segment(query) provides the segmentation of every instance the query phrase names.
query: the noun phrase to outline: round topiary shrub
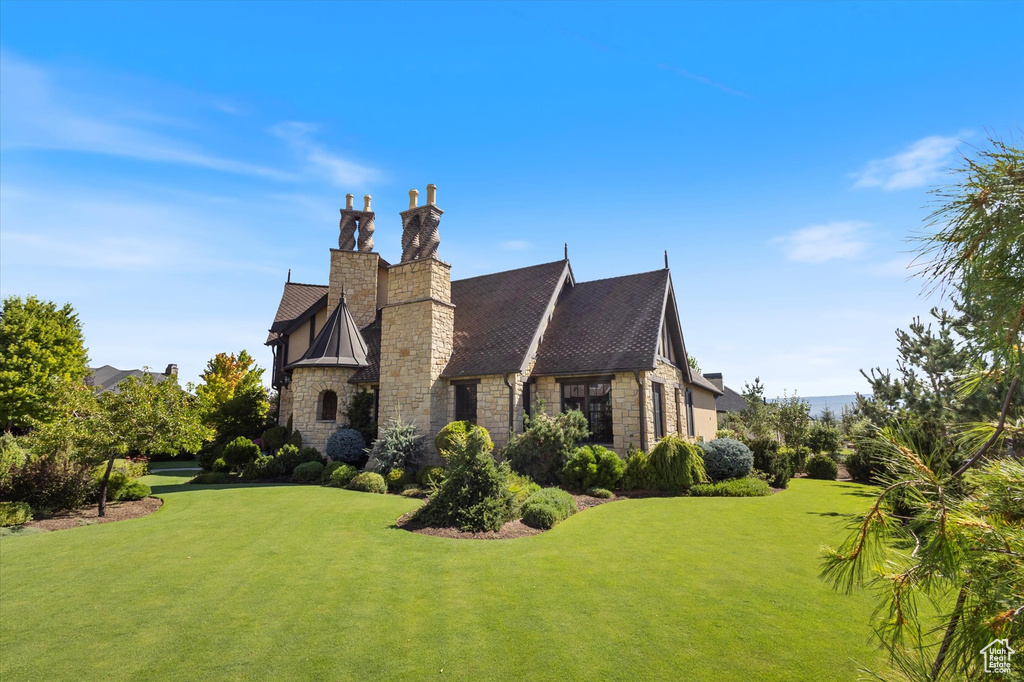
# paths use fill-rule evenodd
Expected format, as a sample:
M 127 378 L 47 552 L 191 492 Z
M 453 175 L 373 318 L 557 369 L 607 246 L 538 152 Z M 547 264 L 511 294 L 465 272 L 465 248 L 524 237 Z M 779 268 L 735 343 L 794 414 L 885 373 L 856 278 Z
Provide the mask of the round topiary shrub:
M 408 484 L 413 482 L 413 476 L 400 468 L 394 468 L 385 475 L 385 480 L 389 491 L 393 493 L 398 493 Z
M 295 483 L 318 483 L 324 469 L 324 465 L 319 462 L 313 461 L 300 464 L 295 468 L 292 479 Z
M 610 490 L 603 488 L 595 487 L 597 488 L 592 488 L 587 491 L 587 494 L 592 497 L 603 499 L 609 499 L 613 497 L 614 493 Z
M 548 529 L 579 511 L 574 497 L 565 491 L 557 488 L 544 488 L 530 496 L 522 507 L 522 515 L 523 523 L 533 528 Z
M 210 468 L 210 471 L 216 473 L 223 473 L 228 472 L 230 468 L 226 461 L 222 458 L 218 458 L 213 461 Z
M 359 472 L 356 468 L 350 465 L 341 463 L 340 465 L 331 471 L 327 484 L 331 487 L 346 487 Z
M 809 478 L 822 480 L 836 480 L 838 473 L 838 466 L 834 460 L 826 455 L 818 454 L 809 458 L 806 463 L 805 468 Z
M 417 481 L 422 488 L 428 488 L 435 487 L 441 484 L 447 475 L 447 470 L 442 467 L 436 466 L 426 466 L 421 468 L 417 474 Z
M 327 442 L 326 451 L 329 458 L 335 461 L 347 463 L 355 463 L 360 461 L 365 455 L 366 444 L 363 436 L 359 431 L 349 428 L 339 428 L 332 433 Z
M 435 446 L 437 450 L 442 456 L 447 458 L 446 453 L 453 449 L 456 439 L 464 439 L 473 430 L 479 430 L 486 437 L 487 451 L 493 450 L 493 443 L 487 430 L 468 421 L 456 421 L 448 424 L 439 432 L 435 438 Z
M 385 494 L 387 490 L 387 485 L 383 476 L 374 472 L 364 472 L 355 476 L 346 487 L 350 490 L 372 493 Z
M 747 446 L 737 440 L 730 438 L 717 438 L 709 442 L 700 444 L 703 456 L 706 473 L 711 480 L 718 481 L 734 478 L 743 478 L 749 475 L 754 463 L 753 454 Z
M 0 527 L 19 526 L 32 520 L 32 512 L 31 507 L 28 503 L 20 502 L 0 502 Z

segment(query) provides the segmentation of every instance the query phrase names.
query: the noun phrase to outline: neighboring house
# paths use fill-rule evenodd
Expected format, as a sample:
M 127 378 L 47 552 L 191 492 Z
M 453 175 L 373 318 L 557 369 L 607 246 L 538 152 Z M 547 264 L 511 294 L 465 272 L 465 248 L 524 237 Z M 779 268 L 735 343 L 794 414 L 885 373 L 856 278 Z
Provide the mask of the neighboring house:
M 725 386 L 722 373 L 706 373 L 702 376 L 713 384 L 721 393 L 716 399 L 716 411 L 719 413 L 736 413 L 743 412 L 746 408 L 746 401 L 742 395 L 733 389 Z
M 346 403 L 361 387 L 376 394 L 378 422 L 397 418 L 417 424 L 432 449 L 433 435 L 452 420 L 470 420 L 487 428 L 498 447 L 523 430 L 524 417 L 543 403 L 548 414 L 578 408 L 588 417 L 592 442 L 603 444 L 624 455 L 629 445 L 648 449 L 667 432 L 711 440 L 717 428 L 715 399 L 722 391 L 689 367 L 669 269 L 578 283 L 567 259 L 451 282 L 450 265 L 437 258 L 441 211 L 435 204 L 435 188 L 428 184 L 426 205 L 417 206 L 417 191 L 410 191 L 410 209 L 401 213 L 403 255 L 400 263 L 391 265 L 373 251 L 374 214 L 367 195 L 363 211 L 353 210 L 351 194 L 341 212 L 339 248 L 330 250 L 329 284 L 316 285 L 287 282 L 267 342 L 274 352 L 272 383 L 280 391 L 280 423 L 291 421 L 306 443 L 323 449 L 330 434 L 341 424 Z
M 148 372 L 141 369 L 121 370 L 109 365 L 105 365 L 97 368 L 89 368 L 90 373 L 85 380 L 87 385 L 96 387 L 102 392 L 109 391 L 118 392 L 117 384 L 129 376 L 140 378 L 146 374 L 153 376 L 154 383 L 158 384 L 168 377 L 177 376 L 178 368 L 176 364 L 168 364 L 164 373 Z

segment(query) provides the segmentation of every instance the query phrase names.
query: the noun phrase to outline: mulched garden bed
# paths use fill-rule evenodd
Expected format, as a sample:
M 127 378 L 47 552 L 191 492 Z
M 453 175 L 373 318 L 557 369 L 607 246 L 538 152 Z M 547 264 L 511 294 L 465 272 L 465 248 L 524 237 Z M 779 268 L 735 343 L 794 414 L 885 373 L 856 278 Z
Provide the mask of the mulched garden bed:
M 414 512 L 410 512 L 400 517 L 396 522 L 396 526 L 401 529 L 435 537 L 477 540 L 495 540 L 512 539 L 531 536 L 545 532 L 544 530 L 532 528 L 524 524 L 518 519 L 507 522 L 499 531 L 478 532 L 470 532 L 462 531 L 456 528 L 438 528 L 423 525 L 409 519 Z M 606 499 L 593 497 L 586 495 L 573 495 L 580 511 L 622 498 L 618 496 Z
M 138 501 L 114 502 L 106 504 L 106 513 L 104 517 L 98 517 L 97 504 L 58 514 L 48 519 L 34 520 L 24 525 L 27 527 L 37 528 L 49 531 L 72 528 L 100 523 L 106 523 L 126 520 L 146 516 L 154 512 L 162 506 L 163 502 L 160 498 L 148 497 Z

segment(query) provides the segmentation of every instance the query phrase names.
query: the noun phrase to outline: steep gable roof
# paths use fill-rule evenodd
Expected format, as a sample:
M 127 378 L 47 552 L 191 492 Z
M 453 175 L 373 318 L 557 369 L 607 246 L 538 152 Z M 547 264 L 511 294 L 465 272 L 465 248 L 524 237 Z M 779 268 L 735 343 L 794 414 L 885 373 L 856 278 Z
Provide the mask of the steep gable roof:
M 562 260 L 544 264 L 460 280 L 452 281 L 452 301 L 454 305 L 454 343 L 452 356 L 442 375 L 447 378 L 521 371 L 533 341 L 546 319 L 549 309 L 564 281 L 572 276 L 568 261 Z
M 533 375 L 594 373 L 653 368 L 663 318 L 665 313 L 669 282 L 668 269 L 581 283 L 566 289 L 556 306 L 554 314 L 539 348 Z
M 299 360 L 288 365 L 288 368 L 313 366 L 318 367 L 364 367 L 368 365 L 366 344 L 356 326 L 343 295 L 341 300 L 307 350 Z
M 146 373 L 151 375 L 155 384 L 161 383 L 168 376 L 159 372 L 147 372 L 141 369 L 120 370 L 110 365 L 104 365 L 97 368 L 90 368 L 90 373 L 85 380 L 86 384 L 97 388 L 101 391 L 107 391 L 120 392 L 116 385 L 128 377 L 142 378 Z
M 294 326 L 326 306 L 328 286 L 287 282 L 284 287 L 283 294 L 266 343 L 271 343 Z

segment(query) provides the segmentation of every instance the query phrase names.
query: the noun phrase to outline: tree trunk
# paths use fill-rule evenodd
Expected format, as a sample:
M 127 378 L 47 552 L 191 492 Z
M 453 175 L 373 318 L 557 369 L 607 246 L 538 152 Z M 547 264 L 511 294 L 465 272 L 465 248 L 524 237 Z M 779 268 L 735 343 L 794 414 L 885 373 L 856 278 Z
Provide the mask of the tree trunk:
M 105 515 L 106 497 L 109 478 L 114 464 L 115 454 L 111 454 L 108 460 L 107 464 L 99 489 L 98 516 L 103 518 Z

